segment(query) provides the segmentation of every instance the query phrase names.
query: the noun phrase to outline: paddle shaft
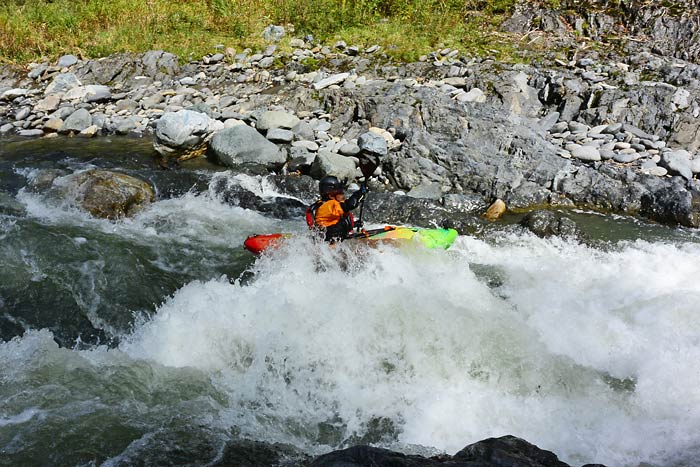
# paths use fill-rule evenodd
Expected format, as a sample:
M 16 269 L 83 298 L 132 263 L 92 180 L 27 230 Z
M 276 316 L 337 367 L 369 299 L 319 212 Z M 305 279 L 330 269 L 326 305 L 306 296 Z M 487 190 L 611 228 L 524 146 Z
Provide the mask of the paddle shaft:
M 379 165 L 379 160 L 378 156 L 372 156 L 365 154 L 360 157 L 360 168 L 364 178 L 362 185 L 365 189 L 366 192 L 363 196 L 360 205 L 359 217 L 356 229 L 357 234 L 361 233 L 363 214 L 365 198 L 368 191 L 368 186 L 367 182 Z

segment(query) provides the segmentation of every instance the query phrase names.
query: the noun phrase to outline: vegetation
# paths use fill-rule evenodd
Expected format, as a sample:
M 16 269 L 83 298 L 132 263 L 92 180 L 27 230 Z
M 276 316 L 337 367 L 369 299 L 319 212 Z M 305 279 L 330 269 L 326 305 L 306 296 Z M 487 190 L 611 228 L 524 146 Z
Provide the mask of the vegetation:
M 499 23 L 513 10 L 515 0 L 186 0 L 175 2 L 168 0 L 4 0 L 0 5 L 0 61 L 22 63 L 44 59 L 53 59 L 68 52 L 91 59 L 119 52 L 141 52 L 151 49 L 163 49 L 176 54 L 183 59 L 198 58 L 213 51 L 215 45 L 222 44 L 239 49 L 247 47 L 259 48 L 263 45 L 261 32 L 269 24 L 292 25 L 297 38 L 309 34 L 326 43 L 341 39 L 356 45 L 382 45 L 384 51 L 400 59 L 413 59 L 439 47 L 453 47 L 476 54 L 489 53 L 507 61 L 513 54 L 513 41 L 507 40 L 497 32 Z

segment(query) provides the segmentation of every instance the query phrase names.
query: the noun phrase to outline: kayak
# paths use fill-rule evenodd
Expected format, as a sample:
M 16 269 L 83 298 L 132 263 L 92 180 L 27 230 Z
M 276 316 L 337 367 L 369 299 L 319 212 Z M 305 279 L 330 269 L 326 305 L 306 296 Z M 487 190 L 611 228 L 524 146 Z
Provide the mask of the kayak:
M 390 241 L 409 241 L 418 242 L 430 249 L 446 249 L 450 247 L 456 239 L 458 235 L 457 231 L 453 229 L 447 229 L 437 228 L 433 229 L 387 226 L 383 228 L 365 231 L 354 234 L 344 241 L 367 241 L 371 242 Z M 251 235 L 244 242 L 244 247 L 253 254 L 260 254 L 269 248 L 273 248 L 280 245 L 287 238 L 293 237 L 291 233 L 277 233 L 273 234 Z

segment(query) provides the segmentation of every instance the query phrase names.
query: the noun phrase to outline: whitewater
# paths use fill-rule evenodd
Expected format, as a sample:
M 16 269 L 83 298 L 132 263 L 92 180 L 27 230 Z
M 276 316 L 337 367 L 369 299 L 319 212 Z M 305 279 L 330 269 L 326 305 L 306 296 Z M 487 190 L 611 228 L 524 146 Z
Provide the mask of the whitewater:
M 515 227 L 477 237 L 461 236 L 447 252 L 386 245 L 373 249 L 321 248 L 303 234 L 303 220 L 278 221 L 224 203 L 212 191 L 159 201 L 133 219 L 115 223 L 93 219 L 75 209 L 22 190 L 15 197 L 26 208 L 26 216 L 3 215 L 0 222 L 5 276 L 21 274 L 29 284 L 51 278 L 61 257 L 80 307 L 50 310 L 59 317 L 83 312 L 93 326 L 116 338 L 113 345 L 58 345 L 52 329 L 27 326 L 24 334 L 0 343 L 0 464 L 18 464 L 35 458 L 63 464 L 84 463 L 87 458 L 109 466 L 150 457 L 176 446 L 198 453 L 200 463 L 215 463 L 225 443 L 233 437 L 290 444 L 309 454 L 319 454 L 357 440 L 412 453 L 454 452 L 482 438 L 513 434 L 558 454 L 565 462 L 633 466 L 645 461 L 657 466 L 691 465 L 700 455 L 700 283 L 700 245 L 692 234 L 593 243 L 538 238 Z M 187 270 L 190 276 L 170 293 L 160 296 L 152 309 L 119 307 L 130 293 L 143 294 L 149 283 L 141 274 L 146 264 L 159 274 Z M 255 259 L 239 247 L 248 234 L 283 230 L 301 233 L 272 254 Z M 17 322 L 6 297 L 0 296 L 0 307 Z M 258 178 L 245 183 L 260 183 L 261 193 L 270 189 Z

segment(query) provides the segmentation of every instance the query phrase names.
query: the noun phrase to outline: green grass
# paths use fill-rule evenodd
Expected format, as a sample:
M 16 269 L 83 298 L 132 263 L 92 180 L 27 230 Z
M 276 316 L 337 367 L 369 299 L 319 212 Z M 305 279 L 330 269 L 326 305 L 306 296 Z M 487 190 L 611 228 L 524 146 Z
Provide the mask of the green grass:
M 514 0 L 182 0 L 178 1 L 154 0 L 5 0 L 0 6 L 0 61 L 19 63 L 55 58 L 63 54 L 72 53 L 87 58 L 95 58 L 118 52 L 141 52 L 152 49 L 163 49 L 176 54 L 182 59 L 197 58 L 212 51 L 215 44 L 223 44 L 239 49 L 246 47 L 257 49 L 263 46 L 261 31 L 269 24 L 294 25 L 294 37 L 309 34 L 326 43 L 342 40 L 360 46 L 381 45 L 386 53 L 398 59 L 414 59 L 438 47 L 452 47 L 476 54 L 497 54 L 502 59 L 513 58 L 514 43 L 497 33 L 498 25 L 513 8 Z M 289 35 L 281 46 L 288 45 Z

